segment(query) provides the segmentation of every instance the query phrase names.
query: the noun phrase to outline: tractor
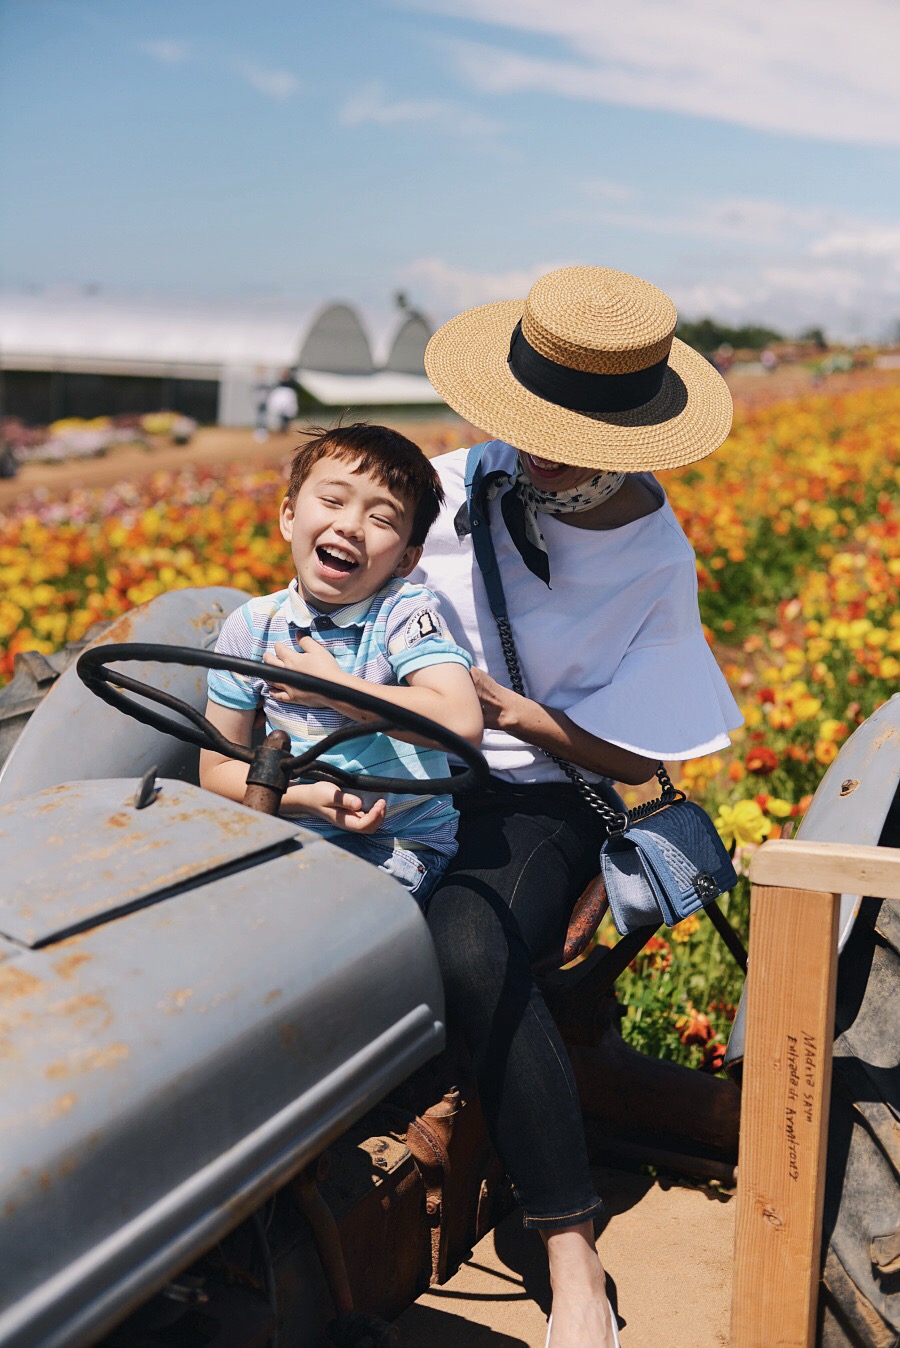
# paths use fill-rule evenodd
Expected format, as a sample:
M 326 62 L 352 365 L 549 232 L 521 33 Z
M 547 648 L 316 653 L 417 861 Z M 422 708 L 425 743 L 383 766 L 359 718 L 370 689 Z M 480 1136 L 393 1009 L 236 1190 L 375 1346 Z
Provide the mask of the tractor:
M 293 759 L 276 734 L 254 745 L 244 805 L 210 794 L 198 785 L 198 747 L 224 748 L 203 715 L 208 667 L 248 669 L 213 653 L 221 623 L 248 595 L 215 587 L 168 593 L 93 633 L 89 642 L 50 659 L 28 653 L 0 699 L 0 1025 L 3 1147 L 0 1180 L 0 1347 L 5 1348 L 194 1348 L 309 1348 L 322 1344 L 383 1348 L 395 1341 L 391 1322 L 431 1284 L 445 1282 L 513 1205 L 509 1183 L 489 1142 L 464 1051 L 445 1030 L 442 988 L 427 926 L 417 906 L 391 878 L 277 813 L 290 777 L 330 773 L 309 754 Z M 840 904 L 835 1063 L 816 1339 L 825 1348 L 900 1343 L 897 1025 L 900 931 L 896 909 L 874 896 L 847 894 Z M 655 929 L 631 933 L 610 949 L 591 942 L 605 901 L 599 880 L 575 900 L 566 941 L 535 970 L 570 1051 L 592 1143 L 600 1152 L 731 1185 L 737 1166 L 745 1008 L 742 999 L 721 1077 L 650 1059 L 623 1042 L 613 987 Z M 827 772 L 797 835 L 807 840 L 900 847 L 900 696 L 858 729 Z M 486 772 L 481 756 L 440 727 L 372 697 L 363 701 L 384 723 L 427 735 L 463 759 L 446 789 L 464 792 Z M 709 914 L 739 962 L 745 952 L 718 908 Z M 299 688 L 329 689 L 308 676 L 292 675 Z M 380 778 L 340 784 L 385 791 Z

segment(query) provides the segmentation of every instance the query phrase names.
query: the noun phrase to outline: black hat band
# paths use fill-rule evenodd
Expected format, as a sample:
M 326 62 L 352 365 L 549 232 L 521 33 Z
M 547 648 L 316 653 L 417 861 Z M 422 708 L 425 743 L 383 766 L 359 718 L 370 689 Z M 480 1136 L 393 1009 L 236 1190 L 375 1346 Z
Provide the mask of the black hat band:
M 520 319 L 513 331 L 508 358 L 508 365 L 515 379 L 526 389 L 543 400 L 571 411 L 588 414 L 621 412 L 635 409 L 652 400 L 661 390 L 668 365 L 668 357 L 644 369 L 620 374 L 601 374 L 579 371 L 552 361 L 533 348 L 524 336 Z

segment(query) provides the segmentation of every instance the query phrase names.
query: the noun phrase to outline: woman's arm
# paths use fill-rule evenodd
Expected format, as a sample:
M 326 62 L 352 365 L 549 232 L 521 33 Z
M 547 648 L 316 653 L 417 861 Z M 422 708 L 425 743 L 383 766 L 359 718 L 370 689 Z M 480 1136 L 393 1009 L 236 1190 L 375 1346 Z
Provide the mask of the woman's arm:
M 369 810 L 364 810 L 362 799 L 327 782 L 290 785 L 283 797 L 278 813 L 291 817 L 312 814 L 348 831 L 368 834 L 377 830 L 385 817 L 386 803 L 383 799 L 376 801 Z M 239 803 L 243 803 L 249 764 L 209 750 L 200 750 L 200 783 L 202 787 Z M 205 716 L 225 737 L 239 744 L 250 745 L 256 711 L 226 708 L 209 699 Z
M 649 780 L 656 772 L 657 762 L 603 740 L 582 729 L 563 712 L 527 698 L 499 684 L 484 671 L 473 667 L 471 674 L 479 698 L 486 727 L 499 729 L 525 742 L 552 753 L 576 766 L 630 785 L 637 785 Z
M 483 722 L 478 698 L 468 668 L 459 662 L 447 661 L 426 666 L 409 674 L 404 683 L 396 685 L 374 685 L 343 670 L 331 654 L 310 637 L 300 639 L 301 655 L 294 651 L 288 643 L 275 643 L 276 658 L 266 654 L 265 662 L 323 678 L 347 688 L 365 692 L 393 705 L 410 710 L 437 722 L 478 747 L 483 733 Z M 364 712 L 350 705 L 319 698 L 278 683 L 277 674 L 273 669 L 272 694 L 279 701 L 297 701 L 309 705 L 328 705 L 352 719 L 364 723 L 377 718 L 378 713 Z M 412 734 L 398 730 L 390 732 L 396 738 L 418 744 L 426 742 Z

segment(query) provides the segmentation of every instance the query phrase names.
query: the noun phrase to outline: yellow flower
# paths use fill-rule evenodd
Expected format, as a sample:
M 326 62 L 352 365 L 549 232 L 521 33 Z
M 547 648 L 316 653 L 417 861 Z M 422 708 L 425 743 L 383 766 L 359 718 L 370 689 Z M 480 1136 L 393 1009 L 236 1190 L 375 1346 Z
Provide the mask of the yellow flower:
M 819 739 L 816 743 L 814 752 L 816 760 L 821 764 L 827 766 L 837 757 L 838 751 L 838 747 L 834 742 L 829 740 Z
M 822 704 L 821 700 L 808 694 L 798 696 L 793 705 L 793 709 L 797 718 L 801 720 L 810 719 L 816 715 L 821 710 Z
M 692 913 L 672 928 L 670 935 L 672 940 L 677 943 L 686 943 L 690 938 L 700 927 L 700 916 L 696 913 Z
M 786 818 L 791 815 L 793 807 L 791 803 L 781 798 L 770 796 L 766 801 L 766 809 L 767 813 L 777 818 Z
M 734 845 L 741 847 L 760 843 L 767 837 L 772 827 L 756 800 L 746 799 L 737 802 L 734 806 L 722 805 L 715 819 L 715 826 L 726 846 Z

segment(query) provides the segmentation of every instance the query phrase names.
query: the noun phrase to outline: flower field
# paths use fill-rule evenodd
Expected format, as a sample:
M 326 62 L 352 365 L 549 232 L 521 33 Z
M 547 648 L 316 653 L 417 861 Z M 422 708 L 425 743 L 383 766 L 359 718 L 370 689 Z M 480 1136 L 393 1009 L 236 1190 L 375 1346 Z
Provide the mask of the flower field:
M 683 765 L 680 785 L 709 809 L 740 865 L 748 850 L 801 815 L 824 770 L 849 732 L 897 689 L 900 672 L 900 387 L 887 387 L 737 409 L 734 432 L 724 448 L 709 459 L 662 479 L 697 554 L 701 607 L 707 631 L 747 720 L 728 752 Z M 285 478 L 275 469 L 249 469 L 245 465 L 155 474 L 105 490 L 74 491 L 62 501 L 21 500 L 0 516 L 0 682 L 10 677 L 18 650 L 54 651 L 104 621 L 171 588 L 222 583 L 260 593 L 285 583 L 285 552 L 276 517 Z M 652 941 L 619 985 L 626 1036 L 640 1048 L 716 1068 L 740 987 L 740 976 L 706 919 L 690 918 L 671 932 Z M 747 928 L 747 894 L 740 888 L 724 904 L 738 928 Z

